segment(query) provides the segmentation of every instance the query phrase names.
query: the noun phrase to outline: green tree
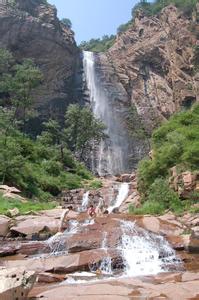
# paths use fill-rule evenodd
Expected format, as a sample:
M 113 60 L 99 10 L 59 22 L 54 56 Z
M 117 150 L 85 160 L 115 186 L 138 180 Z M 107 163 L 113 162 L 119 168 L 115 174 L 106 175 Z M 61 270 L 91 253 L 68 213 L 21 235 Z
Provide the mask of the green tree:
M 71 29 L 72 28 L 72 24 L 71 20 L 67 18 L 63 18 L 61 21 L 67 28 Z
M 68 145 L 72 152 L 74 152 L 76 157 L 80 160 L 84 160 L 86 155 L 93 149 L 94 145 L 100 142 L 100 140 L 106 138 L 106 134 L 104 133 L 105 127 L 103 123 L 94 116 L 91 110 L 87 107 L 83 107 L 73 104 L 69 106 L 65 116 L 65 124 L 66 128 L 65 128 L 64 132 Z

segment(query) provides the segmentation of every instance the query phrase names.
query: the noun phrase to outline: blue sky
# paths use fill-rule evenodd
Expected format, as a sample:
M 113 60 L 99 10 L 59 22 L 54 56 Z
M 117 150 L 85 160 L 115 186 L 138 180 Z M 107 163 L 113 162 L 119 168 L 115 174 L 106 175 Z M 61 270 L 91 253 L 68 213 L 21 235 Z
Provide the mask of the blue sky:
M 59 18 L 68 18 L 72 21 L 73 25 L 73 29 L 75 32 L 75 36 L 77 43 L 79 43 L 84 40 L 88 40 L 92 38 L 97 38 L 101 37 L 105 34 L 115 34 L 116 30 L 119 25 L 128 21 L 131 17 L 131 10 L 134 5 L 140 1 L 136 0 L 48 0 L 48 2 L 55 5 L 58 10 L 58 14 Z

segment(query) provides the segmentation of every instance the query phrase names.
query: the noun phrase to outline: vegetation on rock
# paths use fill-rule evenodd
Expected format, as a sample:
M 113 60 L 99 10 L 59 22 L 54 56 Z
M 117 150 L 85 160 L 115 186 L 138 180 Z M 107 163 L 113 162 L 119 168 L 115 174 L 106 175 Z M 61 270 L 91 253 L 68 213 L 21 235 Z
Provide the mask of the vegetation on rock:
M 148 14 L 148 16 L 157 14 L 165 7 L 171 4 L 175 5 L 178 8 L 183 11 L 183 13 L 187 16 L 191 16 L 195 8 L 198 1 L 199 0 L 156 0 L 152 2 L 150 2 L 146 0 L 141 0 L 137 5 L 136 4 L 132 10 L 132 16 L 133 18 L 136 14 L 136 12 L 138 9 L 142 9 L 147 16 Z
M 20 64 L 16 64 L 10 52 L 4 49 L 0 49 L 0 96 L 1 100 L 0 115 L 0 181 L 9 185 L 13 185 L 19 187 L 27 197 L 34 197 L 45 200 L 58 195 L 62 189 L 70 189 L 82 187 L 84 179 L 92 179 L 92 175 L 77 158 L 82 160 L 85 154 L 86 150 L 90 149 L 92 140 L 98 141 L 105 136 L 104 132 L 105 126 L 95 118 L 89 108 L 82 108 L 77 105 L 70 105 L 66 113 L 66 118 L 65 129 L 63 130 L 60 124 L 54 120 L 49 120 L 44 123 L 44 131 L 34 140 L 25 133 L 26 122 L 28 121 L 33 111 L 32 93 L 42 80 L 42 75 L 40 71 L 31 60 L 26 60 Z
M 168 122 L 166 122 L 156 130 L 154 132 L 152 136 L 152 145 L 153 159 L 146 158 L 140 162 L 138 169 L 138 185 L 144 205 L 141 209 L 144 210 L 149 209 L 149 214 L 152 209 L 160 212 L 165 209 L 170 209 L 177 211 L 190 204 L 185 201 L 179 201 L 178 195 L 171 190 L 168 183 L 169 173 L 170 168 L 177 166 L 177 170 L 181 172 L 189 170 L 193 172 L 197 172 L 199 167 L 199 104 L 193 106 L 190 110 L 173 115 Z M 190 197 L 189 201 L 193 203 L 197 202 L 198 196 L 196 197 Z
M 111 36 L 105 35 L 100 39 L 91 39 L 90 41 L 86 42 L 87 41 L 82 41 L 79 46 L 82 50 L 96 52 L 104 52 L 106 51 L 114 44 L 115 40 L 115 35 L 109 35 Z
M 46 202 L 32 201 L 22 202 L 18 199 L 12 199 L 5 197 L 4 196 L 0 194 L 0 214 L 8 215 L 9 217 L 9 210 L 15 209 L 16 207 L 19 211 L 20 216 L 21 215 L 26 214 L 30 214 L 33 212 L 44 210 L 48 210 L 52 209 L 56 207 L 56 202 Z
M 72 24 L 71 20 L 67 18 L 63 18 L 62 20 L 61 18 L 61 22 L 68 28 L 71 29 L 72 28 Z

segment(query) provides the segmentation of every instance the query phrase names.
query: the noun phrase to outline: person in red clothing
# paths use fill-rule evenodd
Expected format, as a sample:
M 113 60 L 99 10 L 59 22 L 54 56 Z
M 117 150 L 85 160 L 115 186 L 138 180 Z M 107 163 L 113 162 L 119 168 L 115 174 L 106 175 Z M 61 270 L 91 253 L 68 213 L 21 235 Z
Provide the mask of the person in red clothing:
M 90 205 L 90 206 L 87 212 L 90 218 L 91 217 L 92 218 L 96 216 L 95 207 L 94 209 L 93 205 Z

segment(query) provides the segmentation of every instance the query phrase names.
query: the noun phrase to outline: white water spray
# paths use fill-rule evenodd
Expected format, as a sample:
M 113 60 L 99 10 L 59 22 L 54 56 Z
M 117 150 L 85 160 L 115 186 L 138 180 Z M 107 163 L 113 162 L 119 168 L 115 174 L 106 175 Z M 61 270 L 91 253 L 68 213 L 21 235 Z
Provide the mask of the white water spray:
M 168 242 L 161 236 L 157 236 L 142 229 L 137 227 L 134 223 L 126 221 L 121 221 L 122 232 L 123 232 L 121 244 L 118 249 L 120 250 L 124 260 L 125 266 L 125 275 L 129 277 L 139 276 L 144 275 L 149 275 L 155 274 L 166 271 L 169 271 L 169 267 L 180 264 L 180 261 L 176 257 L 175 252 L 170 246 Z
M 127 183 L 122 183 L 119 188 L 118 194 L 116 200 L 114 204 L 108 208 L 109 213 L 111 213 L 115 208 L 119 208 L 127 197 L 129 192 L 129 184 Z
M 121 174 L 125 172 L 129 169 L 129 164 L 128 157 L 130 154 L 128 132 L 125 127 L 124 122 L 125 116 L 124 118 L 126 108 L 122 100 L 121 101 L 117 98 L 125 99 L 126 95 L 122 85 L 115 86 L 114 94 L 107 90 L 107 88 L 99 74 L 99 66 L 96 65 L 96 60 L 94 52 L 83 51 L 83 61 L 84 71 L 86 78 L 87 85 L 90 95 L 90 103 L 95 116 L 103 122 L 107 129 L 107 134 L 109 138 L 106 140 L 101 142 L 96 153 L 93 153 L 92 163 L 93 165 L 93 171 L 97 171 L 100 176 L 107 174 Z
M 82 210 L 85 211 L 86 211 L 89 203 L 89 191 L 85 192 L 87 193 L 84 193 L 82 201 Z

